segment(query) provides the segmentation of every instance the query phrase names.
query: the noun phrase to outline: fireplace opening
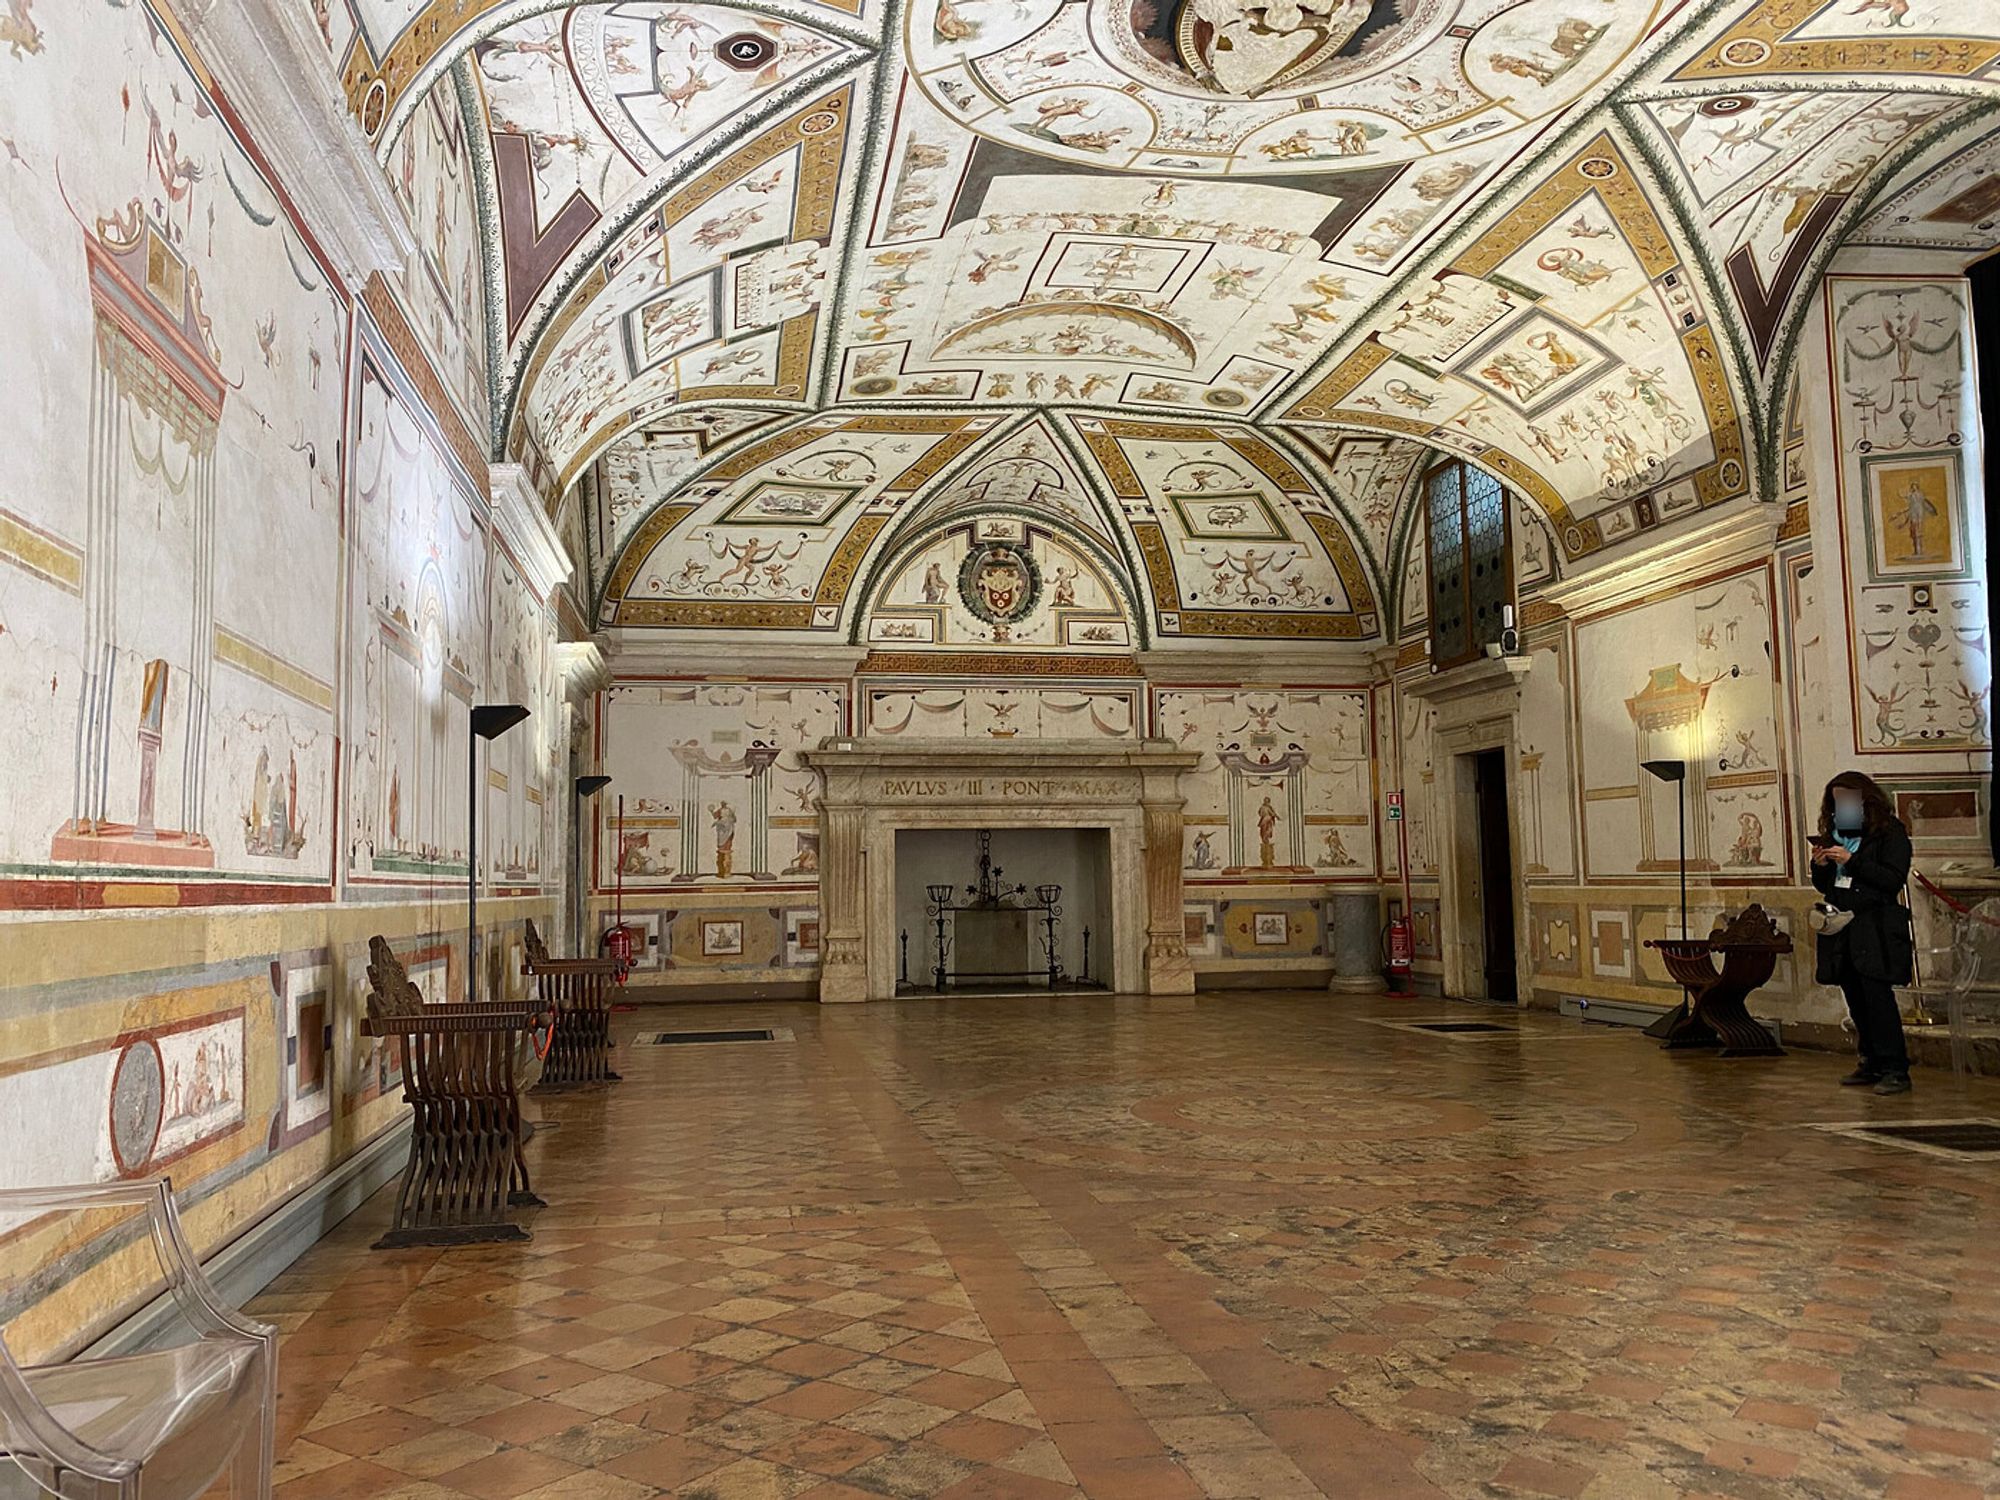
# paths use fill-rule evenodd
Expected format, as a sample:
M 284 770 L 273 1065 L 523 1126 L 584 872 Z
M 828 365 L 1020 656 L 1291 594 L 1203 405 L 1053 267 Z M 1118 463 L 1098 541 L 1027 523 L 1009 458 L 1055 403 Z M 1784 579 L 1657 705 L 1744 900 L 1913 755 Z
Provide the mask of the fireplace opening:
M 898 950 L 898 992 L 1013 993 L 1107 987 L 1112 970 L 1112 858 L 1108 828 L 898 829 L 894 853 Z

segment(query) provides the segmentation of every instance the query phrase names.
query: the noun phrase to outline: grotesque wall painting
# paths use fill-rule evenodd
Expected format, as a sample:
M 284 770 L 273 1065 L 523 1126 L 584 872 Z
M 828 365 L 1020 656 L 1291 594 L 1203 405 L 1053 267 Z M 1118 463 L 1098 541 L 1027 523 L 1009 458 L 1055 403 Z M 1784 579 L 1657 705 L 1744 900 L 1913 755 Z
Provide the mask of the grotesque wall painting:
M 598 888 L 611 888 L 622 874 L 626 888 L 817 884 L 820 779 L 799 754 L 846 730 L 846 689 L 822 683 L 631 681 L 617 684 L 601 701 L 599 728 L 602 762 L 623 805 L 621 825 L 616 802 L 598 809 Z
M 1985 507 L 1967 499 L 1980 463 L 1979 430 L 1967 369 L 1970 334 L 1967 287 L 1961 280 L 1835 278 L 1827 286 L 1830 352 L 1838 393 L 1834 406 L 1855 715 L 1855 750 L 1864 754 L 1986 749 L 1990 744 L 1991 647 L 1986 626 Z
M 486 753 L 486 779 L 480 836 L 483 879 L 500 889 L 539 889 L 553 874 L 549 841 L 555 825 L 560 764 L 563 760 L 561 693 L 550 646 L 555 633 L 544 606 L 519 566 L 503 547 L 496 547 L 493 560 L 487 687 L 489 699 L 529 707 L 530 719 L 489 744 Z
M 16 904 L 46 904 L 34 885 L 131 878 L 176 884 L 189 901 L 225 882 L 256 882 L 274 899 L 323 891 L 331 877 L 341 421 L 347 311 L 339 290 L 169 34 L 143 13 L 93 5 L 32 19 L 0 65 L 0 134 L 9 144 L 8 213 L 0 217 L 0 244 L 31 294 L 14 297 L 0 333 L 4 362 L 37 397 L 20 409 L 0 467 L 0 643 L 0 690 L 17 709 L 0 733 L 7 769 L 0 833 Z
M 476 432 L 487 428 L 486 311 L 474 168 L 453 83 L 445 79 L 430 91 L 399 138 L 391 163 L 393 191 L 411 226 L 417 247 L 396 283 L 398 295 L 424 335 L 443 383 L 467 425 Z
M 1184 871 L 1189 879 L 1320 879 L 1371 874 L 1375 866 L 1371 804 L 1369 697 L 1358 689 L 1212 689 L 1160 687 L 1154 693 L 1155 733 L 1179 747 L 1201 752 L 1201 763 L 1180 780 L 1186 798 Z
M 348 687 L 354 726 L 348 742 L 347 867 L 351 879 L 425 882 L 464 878 L 469 828 L 463 791 L 470 740 L 469 712 L 479 698 L 486 637 L 490 534 L 483 504 L 423 409 L 388 360 L 365 350 L 357 371 L 358 432 L 355 446 L 350 570 Z
M 849 591 L 895 507 L 992 425 L 992 418 L 819 420 L 758 441 L 710 469 L 702 481 L 653 512 L 613 569 L 610 584 L 617 622 L 714 628 L 723 626 L 832 630 L 842 625 Z
M 1624 875 L 1673 876 L 1680 866 L 1677 788 L 1642 771 L 1641 762 L 1673 759 L 1686 762 L 1687 862 L 1690 872 L 1784 880 L 1793 856 L 1778 716 L 1773 577 L 1763 565 L 1696 588 L 1576 622 L 1577 682 L 1604 685 L 1580 690 L 1576 706 L 1586 874 L 1594 878 Z

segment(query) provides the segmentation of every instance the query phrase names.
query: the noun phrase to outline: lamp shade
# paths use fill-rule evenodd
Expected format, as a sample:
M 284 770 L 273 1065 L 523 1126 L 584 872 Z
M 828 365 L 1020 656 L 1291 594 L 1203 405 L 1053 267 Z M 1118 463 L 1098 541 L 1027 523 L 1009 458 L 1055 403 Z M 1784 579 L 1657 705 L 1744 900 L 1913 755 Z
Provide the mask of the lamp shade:
M 1686 778 L 1686 761 L 1677 759 L 1647 761 L 1641 763 L 1642 769 L 1663 782 L 1680 782 Z
M 1061 884 L 1047 883 L 1035 886 L 1035 894 L 1039 903 L 1046 908 L 1056 905 L 1060 899 L 1062 892 Z
M 492 740 L 528 718 L 530 711 L 526 706 L 515 704 L 480 704 L 471 709 L 471 726 L 473 734 L 481 739 Z
M 611 782 L 611 777 L 599 774 L 579 776 L 575 779 L 574 786 L 575 793 L 580 797 L 591 797 L 595 795 Z
M 932 904 L 938 906 L 947 906 L 951 904 L 954 888 L 951 884 L 931 884 L 926 887 L 927 896 Z

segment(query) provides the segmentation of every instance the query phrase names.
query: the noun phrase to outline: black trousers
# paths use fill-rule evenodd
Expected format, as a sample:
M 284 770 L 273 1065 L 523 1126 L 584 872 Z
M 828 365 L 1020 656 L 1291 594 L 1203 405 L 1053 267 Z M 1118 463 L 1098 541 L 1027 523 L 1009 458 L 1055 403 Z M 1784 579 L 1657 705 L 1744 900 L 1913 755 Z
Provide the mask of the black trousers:
M 1907 1074 L 1910 1066 L 1895 989 L 1887 982 L 1863 976 L 1844 966 L 1840 986 L 1856 1028 L 1859 1056 L 1864 1069 L 1886 1076 Z

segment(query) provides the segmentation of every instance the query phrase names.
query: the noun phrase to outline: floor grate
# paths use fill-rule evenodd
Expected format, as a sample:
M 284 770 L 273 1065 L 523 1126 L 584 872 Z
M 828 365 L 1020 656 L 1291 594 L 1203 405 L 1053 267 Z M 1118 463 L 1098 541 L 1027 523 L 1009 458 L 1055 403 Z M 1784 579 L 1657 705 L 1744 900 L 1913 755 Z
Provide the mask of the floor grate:
M 1883 1124 L 1854 1123 L 1822 1124 L 1818 1129 L 1887 1146 L 1962 1161 L 2000 1161 L 2000 1121 L 1988 1118 L 1914 1121 Z
M 687 1031 L 641 1033 L 633 1038 L 634 1045 L 648 1046 L 717 1043 L 748 1043 L 792 1040 L 789 1031 L 781 1038 L 777 1030 L 769 1028 L 752 1029 Z
M 1862 1126 L 1857 1133 L 1891 1140 L 1900 1143 L 1905 1142 L 1960 1152 L 1985 1155 L 2000 1155 L 2000 1126 L 1988 1121 L 1973 1120 L 1933 1124 L 1902 1124 Z

